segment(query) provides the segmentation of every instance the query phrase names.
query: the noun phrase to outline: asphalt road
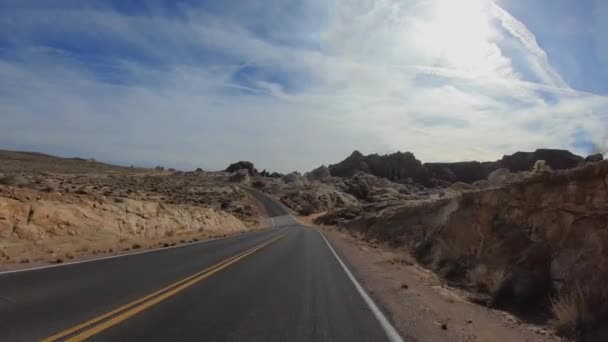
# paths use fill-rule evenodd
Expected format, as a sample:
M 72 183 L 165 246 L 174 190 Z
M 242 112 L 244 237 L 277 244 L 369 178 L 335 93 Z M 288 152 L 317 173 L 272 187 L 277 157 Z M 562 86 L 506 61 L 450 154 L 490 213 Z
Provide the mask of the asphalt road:
M 120 257 L 12 273 L 0 273 L 0 341 L 78 341 L 86 339 L 94 341 L 379 341 L 401 341 L 382 314 L 353 280 L 320 233 L 315 229 L 299 225 L 290 218 L 284 207 L 260 193 L 252 192 L 273 218 L 274 228 L 234 237 Z

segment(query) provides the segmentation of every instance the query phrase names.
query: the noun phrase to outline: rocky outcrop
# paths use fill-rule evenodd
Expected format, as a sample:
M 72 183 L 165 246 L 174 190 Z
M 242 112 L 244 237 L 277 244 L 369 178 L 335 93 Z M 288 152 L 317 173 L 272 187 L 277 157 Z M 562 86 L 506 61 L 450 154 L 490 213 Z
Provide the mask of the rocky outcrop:
M 239 186 L 228 182 L 230 174 L 219 172 L 205 172 L 200 170 L 191 172 L 171 172 L 149 169 L 120 167 L 82 159 L 67 159 L 33 153 L 0 151 L 0 263 L 13 263 L 49 259 L 52 255 L 62 259 L 99 252 L 114 253 L 127 249 L 180 243 L 210 236 L 224 235 L 257 228 L 261 224 L 258 206 L 248 193 Z M 249 178 L 249 170 L 241 169 L 245 176 Z
M 449 183 L 459 182 L 472 183 L 479 180 L 486 179 L 491 172 L 498 167 L 492 162 L 483 162 L 471 161 L 469 162 L 441 163 L 426 163 L 422 165 L 429 171 L 432 178 Z
M 285 183 L 294 185 L 295 186 L 300 186 L 304 185 L 308 183 L 308 179 L 303 176 L 302 176 L 299 172 L 295 171 L 282 176 L 282 179 Z
M 425 163 L 424 166 L 430 173 L 432 178 L 444 182 L 452 183 L 456 182 L 473 183 L 477 181 L 486 179 L 494 171 L 500 169 L 505 169 L 513 173 L 532 170 L 536 162 L 540 160 L 544 160 L 546 165 L 555 170 L 571 169 L 580 165 L 583 160 L 583 158 L 565 150 L 549 149 L 539 149 L 533 152 L 517 152 L 511 155 L 505 155 L 500 160 L 493 162 L 479 162 L 475 161 L 467 162 L 443 163 Z
M 391 154 L 383 155 L 374 154 L 366 156 L 362 155 L 359 151 L 354 151 L 351 155 L 340 163 L 329 166 L 329 169 L 332 176 L 348 178 L 353 176 L 358 172 L 364 172 L 379 177 L 385 178 L 398 183 L 416 183 L 426 185 L 431 185 L 431 178 L 429 173 L 415 157 L 411 152 L 399 152 Z
M 150 201 L 142 201 L 125 198 L 117 199 L 99 199 L 75 197 L 62 198 L 55 196 L 48 198 L 41 198 L 35 194 L 24 196 L 18 196 L 24 191 L 15 189 L 0 198 L 0 262 L 21 262 L 25 259 L 29 260 L 44 259 L 51 254 L 63 257 L 82 250 L 92 250 L 104 246 L 116 249 L 122 244 L 135 241 L 142 245 L 169 237 L 197 237 L 242 232 L 249 229 L 239 219 L 225 212 L 187 205 L 171 205 Z
M 590 155 L 585 158 L 585 162 L 599 162 L 603 160 L 604 160 L 604 157 L 601 153 L 598 153 Z
M 484 180 L 494 171 L 498 169 L 506 169 L 513 173 L 524 171 L 530 171 L 538 160 L 544 160 L 547 166 L 555 170 L 570 169 L 579 166 L 584 159 L 566 150 L 548 149 L 539 149 L 533 152 L 518 152 L 512 155 L 505 155 L 502 159 L 492 162 L 479 162 L 475 161 L 446 163 L 429 163 L 421 164 L 410 151 L 403 153 L 399 152 L 382 156 L 375 154 L 366 156 L 356 151 L 343 161 L 337 164 L 331 165 L 329 169 L 332 176 L 350 178 L 358 172 L 363 172 L 404 184 L 415 183 L 427 186 L 447 186 L 451 183 L 461 182 L 466 183 L 473 183 L 477 181 Z M 599 155 L 589 156 L 589 161 L 598 161 Z
M 257 170 L 254 166 L 254 164 L 248 161 L 240 161 L 229 165 L 225 170 L 225 172 L 234 173 L 234 172 L 238 172 L 240 170 L 247 170 L 248 174 L 251 176 L 259 175 Z
M 279 173 L 275 172 L 273 172 L 271 173 L 266 170 L 263 170 L 259 175 L 263 177 L 272 178 L 281 178 L 283 175 Z
M 337 224 L 362 233 L 366 236 L 408 248 L 421 262 L 445 277 L 487 294 L 491 305 L 517 311 L 534 311 L 549 307 L 551 298 L 561 305 L 584 305 L 575 320 L 566 324 L 573 334 L 588 334 L 588 340 L 597 340 L 593 337 L 608 317 L 608 291 L 604 285 L 608 280 L 608 167 L 608 160 L 572 170 L 550 172 L 528 173 L 523 177 L 504 182 L 502 178 L 513 174 L 503 170 L 492 174 L 489 180 L 499 185 L 483 190 L 471 189 L 440 198 L 415 201 L 396 201 L 389 203 L 376 203 L 334 211 L 320 218 L 318 223 Z M 553 161 L 553 166 L 564 167 L 571 164 L 561 164 Z
M 239 170 L 235 172 L 230 176 L 229 181 L 237 183 L 242 183 L 247 184 L 250 182 L 249 171 L 246 169 L 239 169 Z
M 353 206 L 359 203 L 356 198 L 333 187 L 325 184 L 316 184 L 284 192 L 280 195 L 280 199 L 286 206 L 302 215 L 308 215 L 317 212 L 323 212 L 329 210 Z
M 212 229 L 244 230 L 244 225 L 232 215 L 214 210 L 189 206 L 175 206 L 152 202 L 123 199 L 119 202 L 109 201 L 92 201 L 83 199 L 73 203 L 65 203 L 45 200 L 23 201 L 0 197 L 0 229 L 0 235 L 7 238 L 14 237 L 35 241 L 61 236 L 71 235 L 88 236 L 95 240 L 95 234 L 113 234 L 117 236 L 127 236 L 140 235 L 148 237 L 160 237 L 183 231 L 200 231 Z
M 561 170 L 575 168 L 583 161 L 583 158 L 566 150 L 550 149 L 538 149 L 533 152 L 517 152 L 512 155 L 503 156 L 503 158 L 496 162 L 496 168 L 506 168 L 512 172 L 527 171 L 532 169 L 537 160 L 544 160 L 548 166 L 555 170 Z
M 321 166 L 309 172 L 304 175 L 309 181 L 321 181 L 325 180 L 330 177 L 331 177 L 331 174 L 329 168 L 324 165 Z

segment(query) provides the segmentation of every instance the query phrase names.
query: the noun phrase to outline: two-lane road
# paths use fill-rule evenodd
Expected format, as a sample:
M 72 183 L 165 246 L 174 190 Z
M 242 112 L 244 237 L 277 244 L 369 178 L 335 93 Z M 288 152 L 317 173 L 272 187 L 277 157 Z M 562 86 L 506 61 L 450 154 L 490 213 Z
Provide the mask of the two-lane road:
M 95 341 L 395 341 L 401 340 L 390 324 L 353 279 L 324 238 L 317 230 L 299 225 L 292 220 L 283 206 L 254 190 L 253 194 L 273 218 L 274 228 L 234 237 L 119 257 L 27 271 L 0 274 L 0 341 L 78 341 L 87 339 Z

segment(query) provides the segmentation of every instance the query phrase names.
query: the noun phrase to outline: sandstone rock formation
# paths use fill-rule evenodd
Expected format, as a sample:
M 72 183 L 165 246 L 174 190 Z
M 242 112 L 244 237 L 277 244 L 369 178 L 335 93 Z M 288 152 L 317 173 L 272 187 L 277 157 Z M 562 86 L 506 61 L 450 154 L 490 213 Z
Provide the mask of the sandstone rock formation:
M 289 184 L 293 184 L 297 186 L 300 186 L 308 183 L 308 180 L 304 177 L 298 172 L 294 171 L 283 176 L 282 179 L 285 183 Z
M 496 171 L 489 178 L 496 186 L 481 190 L 473 187 L 437 198 L 366 204 L 333 211 L 318 219 L 319 223 L 334 224 L 363 233 L 367 238 L 385 241 L 407 248 L 425 265 L 447 278 L 488 295 L 490 305 L 517 311 L 535 312 L 552 306 L 577 311 L 568 318 L 558 316 L 558 328 L 569 335 L 583 334 L 587 340 L 594 341 L 608 328 L 603 324 L 608 318 L 608 291 L 605 286 L 608 279 L 608 161 L 604 161 L 569 170 L 549 172 L 512 174 L 504 170 Z M 561 168 L 569 165 L 553 163 Z M 505 177 L 515 177 L 505 182 Z
M 11 189 L 3 189 L 4 193 L 0 198 L 0 261 L 9 262 L 19 262 L 25 258 L 34 259 L 46 257 L 49 250 L 56 250 L 55 256 L 73 255 L 79 249 L 96 248 L 100 245 L 109 246 L 118 246 L 120 241 L 152 241 L 174 236 L 209 236 L 216 233 L 228 234 L 248 230 L 242 222 L 231 214 L 209 208 L 204 208 L 187 205 L 169 205 L 156 202 L 127 199 L 115 200 L 72 197 L 68 198 L 50 195 L 36 200 L 36 192 Z
M 230 234 L 256 228 L 260 222 L 256 203 L 243 189 L 228 182 L 229 174 L 204 172 L 167 172 L 153 169 L 131 168 L 110 165 L 84 159 L 67 159 L 33 153 L 0 151 L 0 263 L 12 263 L 28 261 L 47 260 L 52 256 L 63 259 L 90 251 L 118 252 L 130 248 L 132 244 L 140 247 L 191 240 L 209 236 Z M 248 178 L 248 170 L 242 170 Z
M 232 182 L 240 183 L 244 183 L 246 184 L 250 182 L 250 179 L 249 174 L 250 176 L 249 170 L 245 169 L 239 169 L 230 176 L 229 180 Z
M 254 166 L 254 164 L 248 161 L 240 161 L 229 165 L 225 170 L 225 172 L 234 173 L 234 172 L 238 172 L 240 170 L 247 170 L 250 176 L 254 176 L 258 174 L 257 170 Z
M 399 152 L 383 156 L 375 154 L 366 156 L 356 151 L 343 161 L 329 167 L 331 175 L 346 178 L 352 177 L 356 172 L 363 172 L 404 184 L 415 183 L 427 186 L 447 186 L 451 183 L 459 182 L 470 183 L 486 179 L 494 171 L 498 169 L 506 169 L 513 173 L 525 171 L 530 171 L 538 160 L 544 160 L 547 166 L 555 170 L 570 169 L 579 166 L 584 159 L 566 150 L 548 149 L 539 149 L 533 152 L 517 152 L 512 155 L 506 155 L 498 161 L 490 162 L 479 162 L 475 161 L 446 163 L 428 163 L 422 164 L 409 152 L 403 153 Z M 592 156 L 590 160 L 598 161 L 599 156 Z
M 302 215 L 308 215 L 317 212 L 321 212 L 329 210 L 353 206 L 359 203 L 357 199 L 352 196 L 326 184 L 316 184 L 318 185 L 306 186 L 286 191 L 280 194 L 279 198 L 286 206 Z
M 321 166 L 309 172 L 304 175 L 309 181 L 322 181 L 332 176 L 331 175 L 329 168 L 324 165 Z
M 430 174 L 415 157 L 411 152 L 399 152 L 382 156 L 377 154 L 365 156 L 358 151 L 354 151 L 350 156 L 338 164 L 330 165 L 329 169 L 332 176 L 342 177 L 346 178 L 351 177 L 358 172 L 364 172 L 379 177 L 385 178 L 398 183 L 410 183 L 414 182 L 420 184 L 427 185 L 431 184 Z
M 483 162 L 471 161 L 469 162 L 441 163 L 426 163 L 422 165 L 429 171 L 433 179 L 451 183 L 458 182 L 472 183 L 479 180 L 486 179 L 491 172 L 497 168 L 494 162 Z
M 496 162 L 498 167 L 508 169 L 512 172 L 527 171 L 531 169 L 538 160 L 544 160 L 548 166 L 555 170 L 571 169 L 577 167 L 583 160 L 583 158 L 566 150 L 548 149 L 538 149 L 533 152 L 517 152 L 512 155 L 507 155 L 498 161 Z

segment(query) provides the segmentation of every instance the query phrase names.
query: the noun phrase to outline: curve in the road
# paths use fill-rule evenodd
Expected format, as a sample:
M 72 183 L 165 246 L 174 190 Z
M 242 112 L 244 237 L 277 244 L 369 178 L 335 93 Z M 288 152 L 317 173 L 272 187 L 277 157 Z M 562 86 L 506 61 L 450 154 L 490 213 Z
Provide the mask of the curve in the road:
M 157 341 L 186 341 L 190 340 L 241 341 L 401 341 L 401 337 L 390 332 L 388 321 L 362 288 L 322 234 L 313 228 L 302 226 L 292 221 L 287 224 L 234 237 L 181 247 L 36 270 L 0 274 L 0 341 L 38 341 L 59 331 L 69 333 L 53 336 L 62 340 L 72 337 L 74 341 L 85 338 L 95 341 L 136 340 Z M 279 203 L 261 193 L 252 193 L 277 221 L 289 212 Z M 275 241 L 259 249 L 254 249 L 269 241 Z

